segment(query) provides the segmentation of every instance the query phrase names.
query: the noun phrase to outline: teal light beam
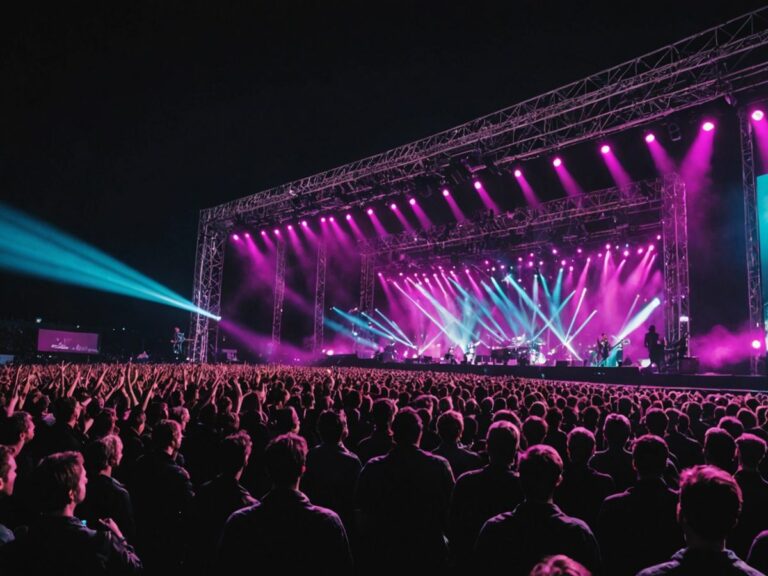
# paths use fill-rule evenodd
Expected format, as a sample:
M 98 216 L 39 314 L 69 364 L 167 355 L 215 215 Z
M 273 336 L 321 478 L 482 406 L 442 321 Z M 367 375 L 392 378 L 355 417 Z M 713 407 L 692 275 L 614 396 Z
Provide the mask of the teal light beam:
M 410 343 L 413 344 L 412 342 L 395 321 L 389 318 L 382 312 L 376 307 L 375 312 L 378 314 L 390 325 L 406 340 Z
M 565 335 L 566 340 L 569 340 L 569 336 L 573 327 L 581 307 L 585 297 L 587 289 L 584 287 L 580 296 L 577 306 L 570 323 L 567 331 Z

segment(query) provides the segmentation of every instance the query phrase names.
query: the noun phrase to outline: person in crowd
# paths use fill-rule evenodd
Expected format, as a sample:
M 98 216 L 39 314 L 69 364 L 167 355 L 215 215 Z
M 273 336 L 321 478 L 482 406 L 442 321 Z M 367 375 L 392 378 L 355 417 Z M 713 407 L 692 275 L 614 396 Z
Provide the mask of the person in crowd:
M 392 431 L 392 425 L 397 409 L 396 405 L 390 398 L 380 398 L 373 403 L 371 416 L 374 429 L 371 435 L 361 440 L 357 447 L 357 454 L 363 464 L 367 463 L 371 458 L 378 456 L 387 454 L 393 447 Z
M 597 532 L 604 558 L 606 573 L 614 575 L 634 575 L 638 570 L 667 558 L 683 544 L 682 533 L 676 522 L 675 512 L 678 498 L 676 492 L 665 483 L 664 476 L 668 454 L 668 449 L 664 440 L 657 436 L 648 434 L 640 437 L 634 442 L 632 459 L 637 478 L 633 486 L 621 493 L 607 497 L 599 513 Z
M 762 576 L 761 572 L 751 567 L 732 551 L 726 548 L 726 540 L 739 520 L 742 504 L 742 495 L 738 484 L 731 475 L 718 467 L 710 465 L 700 465 L 684 471 L 681 476 L 677 518 L 684 532 L 686 546 L 673 554 L 670 560 L 647 568 L 641 571 L 638 576 L 696 575 L 701 576 Z
M 582 427 L 576 427 L 567 434 L 567 448 L 568 460 L 564 467 L 562 481 L 555 493 L 555 502 L 566 514 L 582 519 L 594 530 L 597 523 L 597 516 L 601 506 L 606 497 L 615 492 L 613 479 L 609 475 L 600 473 L 591 468 L 588 463 L 595 451 L 595 438 L 592 432 Z
M 514 575 L 527 575 L 541 559 L 549 555 L 564 554 L 581 563 L 593 572 L 599 571 L 601 566 L 600 554 L 597 542 L 591 530 L 583 521 L 565 515 L 553 502 L 553 495 L 562 478 L 563 463 L 555 449 L 545 445 L 533 445 L 522 454 L 519 470 L 525 500 L 512 511 L 503 513 L 488 520 L 481 529 L 475 549 L 476 560 L 486 573 L 504 573 Z
M 624 490 L 634 484 L 635 478 L 635 473 L 632 463 L 632 453 L 627 450 L 626 446 L 631 434 L 631 426 L 628 418 L 621 414 L 612 413 L 606 417 L 603 429 L 603 435 L 607 444 L 607 448 L 596 453 L 589 461 L 589 466 L 598 472 L 612 476 L 617 491 Z
M 359 511 L 362 545 L 361 570 L 389 575 L 406 561 L 413 569 L 435 570 L 447 567 L 446 523 L 451 493 L 454 486 L 454 479 L 448 461 L 418 448 L 422 430 L 422 421 L 414 408 L 402 408 L 394 419 L 392 429 L 395 446 L 388 454 L 370 460 L 362 470 L 357 484 L 356 500 Z
M 534 567 L 529 576 L 591 576 L 591 572 L 579 563 L 564 555 L 555 555 L 546 558 Z
M 704 455 L 705 463 L 711 465 L 715 466 L 730 474 L 734 473 L 737 469 L 736 450 L 735 438 L 725 430 L 719 427 L 712 427 L 707 430 L 705 434 L 704 447 Z
M 440 415 L 437 422 L 438 433 L 441 441 L 439 446 L 431 452 L 448 460 L 455 478 L 468 471 L 477 469 L 482 466 L 482 461 L 478 454 L 461 446 L 459 442 L 463 433 L 464 421 L 460 412 L 453 410 L 449 410 Z
M 10 526 L 11 522 L 6 517 L 7 503 L 13 494 L 16 476 L 15 448 L 7 446 L 0 446 L 0 546 L 8 543 L 15 539 L 15 535 Z
M 135 523 L 132 502 L 129 494 L 124 485 L 112 477 L 113 471 L 119 467 L 122 457 L 122 442 L 117 434 L 110 434 L 92 442 L 85 447 L 85 464 L 89 480 L 87 494 L 83 502 L 78 505 L 76 512 L 79 517 L 87 521 L 88 525 L 95 525 L 101 518 L 110 518 L 114 520 L 124 537 L 130 542 L 135 542 Z
M 319 415 L 316 429 L 322 443 L 308 451 L 307 459 L 307 469 L 302 481 L 301 488 L 314 504 L 332 509 L 341 517 L 348 534 L 354 530 L 354 492 L 362 466 L 359 458 L 345 447 L 344 442 L 348 433 L 345 413 L 341 411 L 326 410 Z
M 307 452 L 306 440 L 296 434 L 289 433 L 276 437 L 268 446 L 266 452 L 267 471 L 272 480 L 272 488 L 261 502 L 234 512 L 227 521 L 221 537 L 216 560 L 216 574 L 233 574 L 241 572 L 244 566 L 255 565 L 264 574 L 323 574 L 344 576 L 352 573 L 352 561 L 347 536 L 339 516 L 331 510 L 314 505 L 298 488 L 305 469 Z
M 451 500 L 449 515 L 449 531 L 451 546 L 456 563 L 460 570 L 472 568 L 472 552 L 481 528 L 488 519 L 504 512 L 513 510 L 524 500 L 519 477 L 515 470 L 516 459 L 520 440 L 519 429 L 510 422 L 501 420 L 491 424 L 486 435 L 486 446 L 489 462 L 484 468 L 463 473 L 456 481 Z
M 766 443 L 762 438 L 750 433 L 743 433 L 736 441 L 738 457 L 738 469 L 734 476 L 741 490 L 743 500 L 742 511 L 739 521 L 728 541 L 729 547 L 741 558 L 746 558 L 753 540 L 766 525 L 768 521 L 768 484 L 760 472 L 759 467 L 766 454 Z
M 152 435 L 153 449 L 137 462 L 128 486 L 133 499 L 138 534 L 137 547 L 148 569 L 159 574 L 164 570 L 181 571 L 186 558 L 190 539 L 189 531 L 194 524 L 194 491 L 187 471 L 176 463 L 175 457 L 182 443 L 181 426 L 173 420 L 163 419 L 155 426 Z
M 28 532 L 7 545 L 0 547 L 0 563 L 3 573 L 10 576 L 24 574 L 68 575 L 77 574 L 139 574 L 142 570 L 142 563 L 130 545 L 126 542 L 114 521 L 109 518 L 99 520 L 95 526 L 88 526 L 74 514 L 77 506 L 84 500 L 88 481 L 82 455 L 78 452 L 64 452 L 51 455 L 43 459 L 34 472 L 34 483 L 40 515 L 30 526 Z

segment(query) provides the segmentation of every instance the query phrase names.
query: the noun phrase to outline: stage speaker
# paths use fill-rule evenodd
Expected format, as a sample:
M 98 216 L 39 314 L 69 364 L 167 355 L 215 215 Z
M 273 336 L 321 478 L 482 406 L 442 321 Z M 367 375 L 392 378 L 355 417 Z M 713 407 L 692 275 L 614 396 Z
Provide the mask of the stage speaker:
M 696 374 L 699 370 L 699 359 L 696 357 L 684 357 L 679 360 L 679 368 L 678 372 L 681 374 Z
M 561 368 L 564 367 L 569 367 L 570 365 L 570 361 L 566 360 L 556 360 L 555 365 L 555 367 Z

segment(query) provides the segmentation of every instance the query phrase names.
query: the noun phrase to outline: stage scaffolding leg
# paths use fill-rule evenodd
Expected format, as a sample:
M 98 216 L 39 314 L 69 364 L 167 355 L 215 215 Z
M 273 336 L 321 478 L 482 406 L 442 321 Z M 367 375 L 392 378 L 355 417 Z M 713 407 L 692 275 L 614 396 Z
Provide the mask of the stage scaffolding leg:
M 274 288 L 273 315 L 272 323 L 271 356 L 275 359 L 278 355 L 281 336 L 281 329 L 285 287 L 286 244 L 284 240 L 277 239 L 276 270 Z
M 742 107 L 738 112 L 739 118 L 742 164 L 742 177 L 744 201 L 746 244 L 748 297 L 749 311 L 749 325 L 751 329 L 760 330 L 763 335 L 766 329 L 763 308 L 758 221 L 756 183 L 754 167 L 754 144 L 752 138 L 753 131 L 749 116 L 749 112 Z M 753 354 L 750 359 L 750 374 L 758 374 L 758 354 Z
M 327 245 L 325 241 L 321 240 L 318 245 L 314 307 L 314 326 L 312 351 L 314 356 L 322 350 L 324 342 L 324 316 L 327 260 Z
M 193 290 L 193 301 L 195 306 L 220 316 L 221 298 L 221 290 L 224 262 L 224 242 L 227 235 L 220 231 L 214 230 L 211 226 L 200 223 L 198 231 L 195 272 Z M 218 335 L 218 322 L 199 314 L 193 314 L 190 323 L 190 347 L 188 356 L 192 361 L 200 363 L 212 361 L 216 358 Z
M 358 311 L 362 317 L 363 312 L 369 316 L 373 314 L 374 302 L 375 280 L 374 270 L 375 256 L 363 254 L 361 257 L 361 273 L 360 296 Z M 355 341 L 355 352 L 358 348 L 358 338 Z
M 692 355 L 688 343 L 691 330 L 688 245 L 686 191 L 685 183 L 676 175 L 669 175 L 664 178 L 662 194 L 662 232 L 663 250 L 665 335 L 668 343 L 678 343 L 685 348 L 687 355 Z

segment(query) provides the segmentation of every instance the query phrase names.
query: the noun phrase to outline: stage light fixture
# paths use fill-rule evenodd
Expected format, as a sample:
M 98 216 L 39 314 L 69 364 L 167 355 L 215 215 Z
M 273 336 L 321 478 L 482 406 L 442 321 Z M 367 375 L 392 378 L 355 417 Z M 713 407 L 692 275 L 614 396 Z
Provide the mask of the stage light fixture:
M 369 216 L 372 215 L 373 215 L 373 210 L 372 208 L 368 208 L 367 211 L 366 211 Z
M 251 238 L 251 236 L 249 232 L 246 232 L 244 235 L 245 238 Z
M 753 349 L 756 350 L 760 350 L 762 346 L 760 340 L 756 339 L 754 339 L 751 344 Z
M 238 241 L 240 240 L 240 238 L 238 234 L 233 234 L 232 237 L 233 240 Z
M 653 133 L 649 133 L 645 135 L 645 142 L 649 144 L 654 142 L 655 140 L 655 136 Z
M 293 225 L 291 224 L 290 223 L 287 227 L 288 230 L 291 231 L 293 230 Z
M 390 209 L 394 211 L 398 210 L 397 209 L 397 205 L 395 203 L 391 203 L 393 204 L 390 204 Z
M 562 159 L 559 157 L 555 157 L 552 163 L 553 163 L 553 166 L 557 168 L 561 166 L 562 164 Z
M 446 188 L 445 187 L 442 191 L 443 196 L 446 197 L 450 195 L 450 191 Z
M 514 176 L 517 178 L 521 178 L 522 176 L 522 171 L 519 169 L 515 169 L 514 172 Z
M 601 147 L 600 150 L 603 155 L 605 155 L 609 154 L 611 150 L 610 146 L 606 144 Z
M 262 230 L 261 233 L 262 236 L 266 236 L 267 234 L 268 233 L 264 230 Z
M 302 220 L 301 223 L 302 227 L 306 227 L 308 226 L 308 222 L 306 220 Z
M 412 206 L 416 204 L 416 199 L 414 198 L 410 198 L 409 200 L 409 204 Z
M 334 221 L 335 223 L 335 219 L 332 215 L 330 218 L 329 216 L 329 222 L 333 223 Z
M 705 121 L 702 125 L 702 129 L 706 132 L 710 132 L 714 130 L 715 126 L 713 122 L 711 121 Z
M 764 113 L 762 110 L 758 109 L 758 110 L 753 111 L 751 115 L 752 120 L 753 120 L 757 122 L 762 121 L 764 118 Z
M 274 234 L 276 235 L 280 235 L 280 230 L 276 228 L 275 230 L 274 228 Z
M 473 184 L 474 188 L 477 190 L 481 190 L 483 186 L 480 180 L 475 180 Z
M 352 219 L 352 218 L 351 214 L 346 214 L 346 216 L 345 217 L 347 221 L 348 219 L 348 221 Z

